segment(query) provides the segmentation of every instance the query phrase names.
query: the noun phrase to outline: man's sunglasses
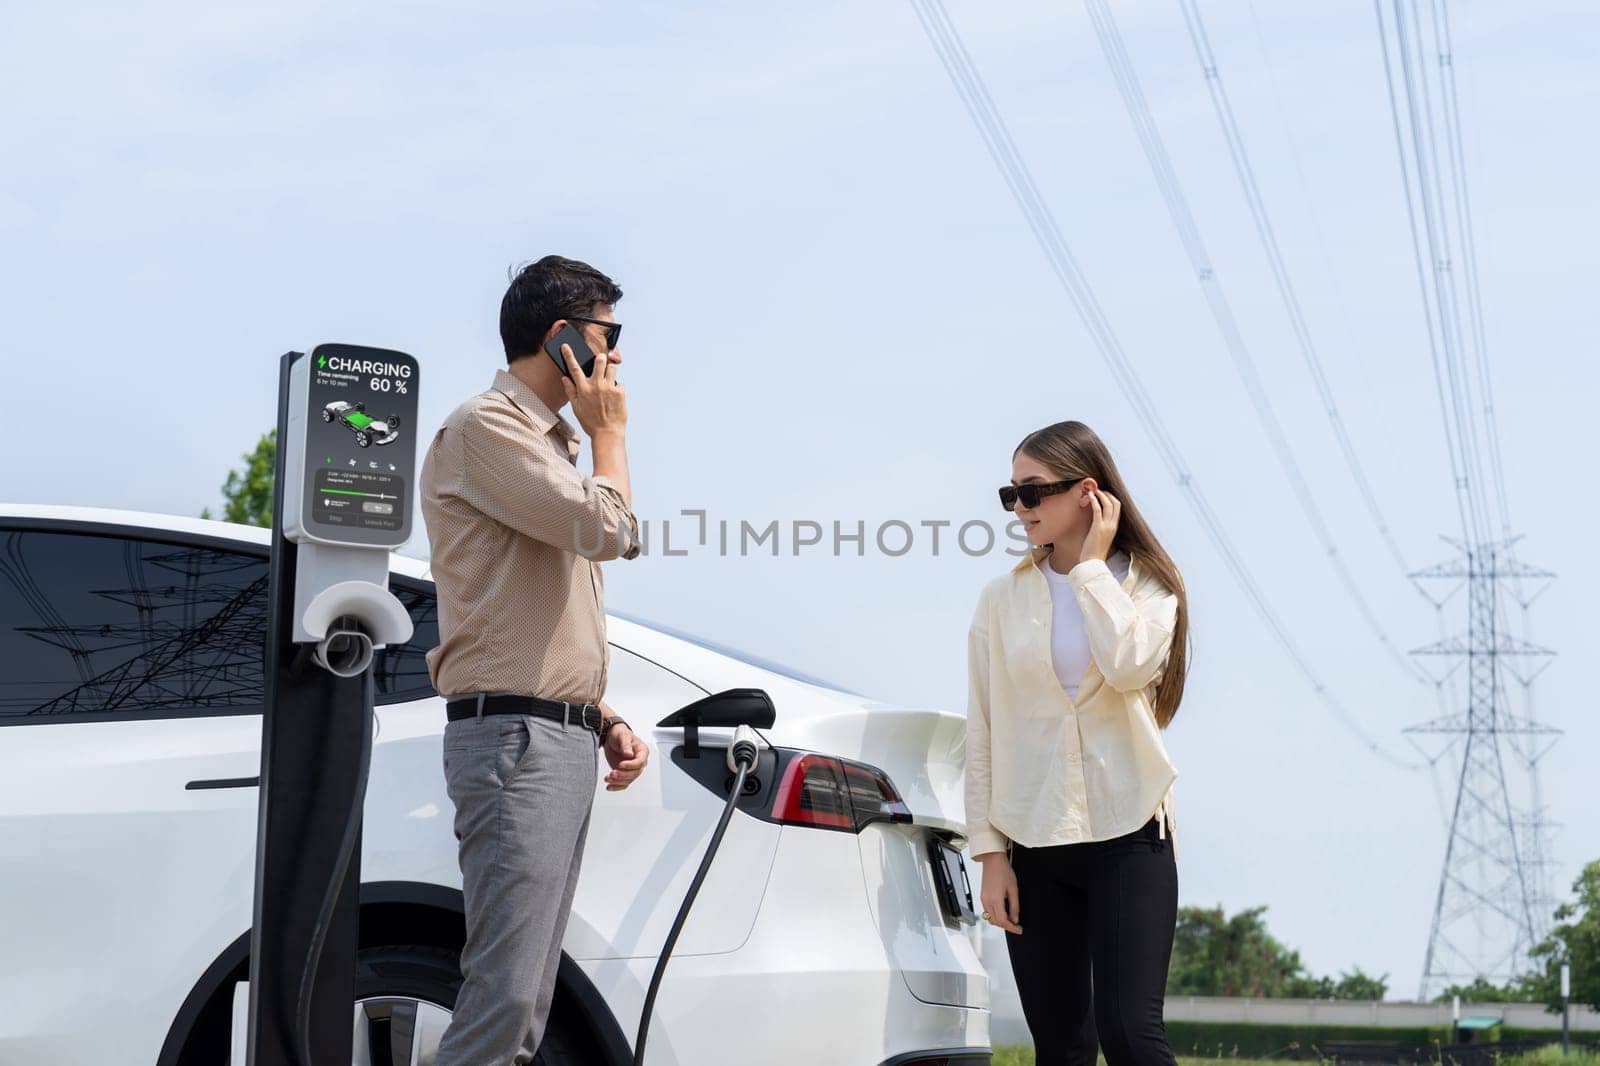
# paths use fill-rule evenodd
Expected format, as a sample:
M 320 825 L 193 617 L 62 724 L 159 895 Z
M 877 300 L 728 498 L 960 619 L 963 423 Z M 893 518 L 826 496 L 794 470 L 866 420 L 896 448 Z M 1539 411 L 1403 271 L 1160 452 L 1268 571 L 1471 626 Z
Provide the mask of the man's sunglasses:
M 1025 509 L 1033 509 L 1039 506 L 1040 501 L 1043 497 L 1066 491 L 1085 478 L 1080 477 L 1051 483 L 1026 482 L 1019 485 L 1008 485 L 1000 487 L 998 491 L 1002 507 L 1010 512 L 1019 501 Z
M 619 341 L 622 327 L 621 323 L 576 316 L 567 316 L 569 321 L 600 325 L 606 327 L 605 341 L 608 352 L 615 349 Z

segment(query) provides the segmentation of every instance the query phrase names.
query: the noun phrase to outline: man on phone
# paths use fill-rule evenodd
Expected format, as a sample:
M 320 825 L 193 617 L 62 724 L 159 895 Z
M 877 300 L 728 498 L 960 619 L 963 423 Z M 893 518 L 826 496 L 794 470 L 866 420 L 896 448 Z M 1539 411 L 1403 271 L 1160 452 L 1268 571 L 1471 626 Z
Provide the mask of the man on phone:
M 428 448 L 419 481 L 438 597 L 440 644 L 426 656 L 434 687 L 448 702 L 443 761 L 463 881 L 467 938 L 461 956 L 463 983 L 436 1058 L 437 1066 L 498 1066 L 531 1063 L 543 1040 L 595 792 L 597 748 L 606 752 L 606 790 L 623 790 L 644 771 L 650 749 L 604 701 L 608 657 L 600 561 L 640 554 L 625 452 L 626 396 L 617 378 L 619 325 L 612 316 L 622 293 L 612 280 L 586 263 L 548 255 L 517 272 L 501 303 L 500 328 L 507 364 L 487 390 L 466 400 L 445 419 Z M 567 403 L 592 444 L 593 475 L 585 478 L 576 469 L 580 438 L 558 411 Z

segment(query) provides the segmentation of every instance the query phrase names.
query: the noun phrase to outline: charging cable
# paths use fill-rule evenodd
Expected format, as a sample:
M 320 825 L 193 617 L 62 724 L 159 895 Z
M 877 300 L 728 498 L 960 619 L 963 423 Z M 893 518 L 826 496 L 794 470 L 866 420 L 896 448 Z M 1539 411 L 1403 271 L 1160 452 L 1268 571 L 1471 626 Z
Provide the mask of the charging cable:
M 335 870 L 319 907 L 297 993 L 296 1013 L 300 1066 L 313 1066 L 310 1004 L 313 988 L 339 896 L 350 867 L 361 823 L 362 808 L 368 782 L 373 744 L 373 708 L 363 699 L 363 720 L 356 781 L 336 859 Z M 337 662 L 331 667 L 324 656 L 318 655 L 314 661 L 339 676 L 352 676 L 340 672 Z M 351 627 L 358 625 L 353 618 L 340 620 Z M 366 658 L 370 664 L 370 650 Z
M 736 773 L 730 794 L 704 856 L 679 910 L 654 971 L 642 1011 L 634 1052 L 633 1066 L 642 1066 L 648 1029 L 654 1003 L 665 968 L 691 907 L 719 847 L 737 801 L 742 793 L 746 776 L 754 766 L 760 750 L 755 730 L 747 725 L 739 725 L 727 755 L 729 769 Z

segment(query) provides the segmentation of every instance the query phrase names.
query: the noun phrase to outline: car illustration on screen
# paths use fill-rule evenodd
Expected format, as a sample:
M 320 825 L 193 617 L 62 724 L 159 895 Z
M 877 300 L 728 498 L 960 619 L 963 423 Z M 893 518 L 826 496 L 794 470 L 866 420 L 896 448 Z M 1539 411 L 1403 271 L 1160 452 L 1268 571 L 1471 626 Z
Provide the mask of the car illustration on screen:
M 375 419 L 366 413 L 363 402 L 336 401 L 326 405 L 322 412 L 322 421 L 330 423 L 336 421 L 350 428 L 355 433 L 357 445 L 364 448 L 374 444 L 385 445 L 397 440 L 400 421 L 399 415 L 392 414 L 382 420 Z

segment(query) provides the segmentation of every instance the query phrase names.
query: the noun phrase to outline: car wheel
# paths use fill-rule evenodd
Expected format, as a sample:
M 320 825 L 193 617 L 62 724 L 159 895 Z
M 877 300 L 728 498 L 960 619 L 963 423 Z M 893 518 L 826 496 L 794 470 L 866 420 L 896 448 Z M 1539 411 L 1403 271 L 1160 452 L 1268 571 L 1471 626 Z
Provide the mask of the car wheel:
M 358 432 L 356 435 L 356 441 L 359 447 L 365 448 L 369 446 L 370 442 L 370 437 L 364 432 Z
M 398 428 L 401 422 L 400 416 L 392 414 L 387 417 L 386 422 L 391 432 Z
M 321 414 L 322 420 L 330 424 L 333 420 L 333 415 L 331 411 L 324 409 Z
M 405 945 L 369 948 L 359 951 L 355 976 L 355 993 L 359 1009 L 355 1017 L 354 1061 L 360 1063 L 388 1062 L 395 1066 L 432 1066 L 462 982 L 457 951 L 432 946 Z M 586 1044 L 581 1035 L 573 1032 L 571 1023 L 553 1015 L 534 1063 L 538 1066 L 578 1066 L 593 1059 L 582 1054 Z

